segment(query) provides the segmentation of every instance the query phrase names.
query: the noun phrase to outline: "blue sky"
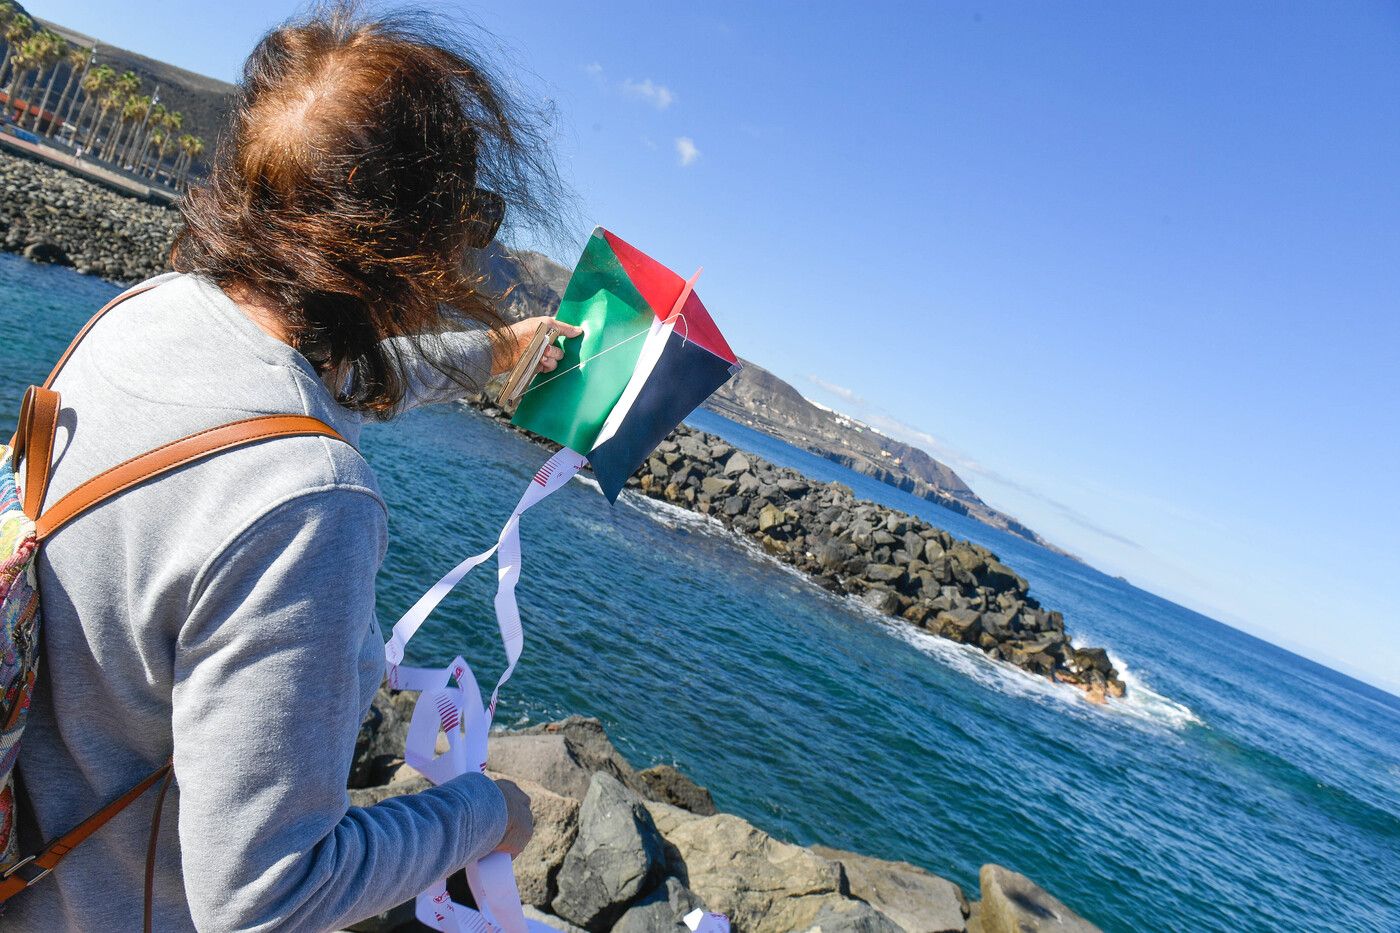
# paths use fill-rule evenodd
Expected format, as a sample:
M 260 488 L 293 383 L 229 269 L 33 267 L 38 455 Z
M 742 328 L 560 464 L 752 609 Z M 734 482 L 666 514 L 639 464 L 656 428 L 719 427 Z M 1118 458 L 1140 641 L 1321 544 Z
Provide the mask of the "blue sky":
M 559 164 L 579 196 L 579 238 L 600 222 L 678 268 L 706 267 L 701 291 L 736 348 L 814 398 L 923 446 L 956 468 L 982 497 L 1108 572 L 1389 689 L 1400 689 L 1400 613 L 1390 593 L 1400 570 L 1400 56 L 1400 7 L 1393 3 L 571 4 L 515 2 L 429 4 L 489 29 L 525 95 L 556 106 Z M 200 6 L 157 0 L 116 7 L 105 0 L 32 2 L 36 14 L 173 63 L 229 80 L 258 35 L 295 8 L 278 0 Z

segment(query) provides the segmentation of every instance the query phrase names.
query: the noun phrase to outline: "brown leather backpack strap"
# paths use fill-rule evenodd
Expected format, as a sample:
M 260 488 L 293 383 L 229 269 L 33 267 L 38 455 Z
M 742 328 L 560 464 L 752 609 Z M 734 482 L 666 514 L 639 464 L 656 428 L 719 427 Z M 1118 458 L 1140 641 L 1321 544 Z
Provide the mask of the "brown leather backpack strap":
M 22 404 L 16 430 L 9 443 L 13 451 L 12 464 L 17 467 L 22 459 L 25 465 L 23 511 L 33 519 L 39 514 L 49 484 L 59 411 L 61 406 L 59 394 L 49 388 L 81 340 L 104 315 L 123 301 L 149 290 L 160 283 L 148 282 L 129 289 L 110 301 L 95 313 L 72 340 L 41 386 L 32 386 L 27 390 Z
M 186 465 L 223 451 L 266 439 L 300 435 L 318 435 L 344 441 L 340 434 L 320 420 L 305 415 L 265 415 L 234 422 L 186 436 L 129 459 L 94 477 L 67 494 L 35 520 L 37 538 L 42 541 L 81 513 L 128 489 Z
M 43 388 L 49 388 L 79 343 L 104 315 L 122 302 L 145 292 L 157 286 L 159 282 L 147 281 L 131 288 L 115 297 L 94 314 L 72 340 L 56 363 L 43 384 Z
M 128 791 L 93 814 L 73 829 L 47 845 L 37 853 L 18 862 L 0 875 L 0 904 L 31 886 L 47 875 L 74 849 L 168 774 L 173 773 L 173 762 L 167 761 Z
M 174 778 L 173 766 L 166 773 L 160 784 L 153 812 L 146 858 L 144 886 L 144 910 L 143 929 L 144 933 L 152 933 L 154 885 L 156 866 L 156 854 L 162 813 L 167 792 Z

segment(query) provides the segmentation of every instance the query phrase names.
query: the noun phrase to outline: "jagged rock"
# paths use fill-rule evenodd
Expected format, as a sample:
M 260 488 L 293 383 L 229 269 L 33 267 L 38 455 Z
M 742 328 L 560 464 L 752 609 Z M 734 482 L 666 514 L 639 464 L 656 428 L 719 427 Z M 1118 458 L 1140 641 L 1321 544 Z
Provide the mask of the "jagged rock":
M 646 795 L 649 799 L 675 805 L 701 815 L 711 815 L 717 812 L 710 792 L 670 765 L 661 764 L 647 768 L 637 774 L 646 789 Z
M 965 929 L 968 903 L 960 888 L 954 883 L 908 863 L 887 861 L 817 845 L 811 848 L 815 853 L 841 863 L 845 870 L 851 895 L 867 902 L 908 933 L 959 933 Z
M 1024 876 L 998 865 L 988 864 L 980 868 L 979 879 L 982 897 L 978 918 L 982 933 L 1101 933 L 1100 928 L 1082 918 L 1072 910 Z
M 652 889 L 662 878 L 666 859 L 662 839 L 642 798 L 607 773 L 595 774 L 580 809 L 578 835 L 566 856 L 557 877 L 558 893 L 551 905 L 555 913 L 592 931 L 607 930 L 639 895 Z
M 902 928 L 869 904 L 854 900 L 849 900 L 842 902 L 830 903 L 823 906 L 805 933 L 903 933 Z
M 612 928 L 612 933 L 685 933 L 688 929 L 683 920 L 685 915 L 696 909 L 704 909 L 703 903 L 675 877 L 667 877 L 660 886 L 630 907 Z
M 736 816 L 724 813 L 702 817 L 668 804 L 653 802 L 647 804 L 657 827 L 684 867 L 684 878 L 690 890 L 703 900 L 707 909 L 728 915 L 736 929 L 749 933 L 787 933 L 812 927 L 825 907 L 838 913 L 851 910 L 841 865 L 817 855 L 808 849 L 780 842 Z
M 513 863 L 516 880 L 522 902 L 543 908 L 548 908 L 557 893 L 557 875 L 578 834 L 580 805 L 577 800 L 557 794 L 545 787 L 525 778 L 510 777 L 530 799 L 530 808 L 534 823 L 534 833 L 530 841 Z M 493 778 L 511 776 L 487 772 Z
M 544 787 L 557 795 L 582 800 L 587 793 L 592 773 L 580 763 L 568 738 L 561 734 L 507 734 L 492 734 L 488 741 L 488 768 L 517 780 L 526 780 Z
M 564 919 L 536 908 L 532 905 L 524 904 L 523 909 L 526 920 L 533 920 L 544 923 L 561 933 L 587 933 L 584 929 L 568 922 Z
M 64 250 L 56 244 L 45 241 L 41 241 L 30 244 L 24 248 L 23 254 L 25 258 L 35 262 L 60 265 L 73 265 L 72 261 Z
M 752 463 L 748 456 L 741 452 L 734 452 L 729 458 L 725 464 L 723 471 L 725 476 L 733 476 L 752 471 Z
M 489 767 L 508 775 L 528 778 L 559 794 L 582 800 L 588 792 L 592 774 L 600 771 L 610 775 L 635 792 L 645 795 L 646 788 L 630 765 L 613 746 L 599 720 L 589 717 L 571 716 L 562 721 L 543 724 L 518 732 L 493 734 L 489 741 Z

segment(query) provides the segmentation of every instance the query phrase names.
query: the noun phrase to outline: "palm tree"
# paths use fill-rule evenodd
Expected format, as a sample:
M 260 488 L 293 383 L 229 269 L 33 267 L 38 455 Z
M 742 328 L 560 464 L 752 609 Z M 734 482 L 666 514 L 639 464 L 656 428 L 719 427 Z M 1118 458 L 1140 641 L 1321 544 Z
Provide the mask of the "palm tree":
M 126 101 L 122 109 L 122 122 L 126 129 L 124 143 L 114 151 L 111 159 L 123 167 L 129 167 L 132 157 L 132 151 L 138 139 L 151 106 L 151 97 L 144 95 L 132 95 Z
M 144 126 L 133 141 L 135 151 L 127 157 L 139 174 L 144 174 L 144 164 L 150 148 L 152 132 L 161 125 L 165 112 L 165 107 L 158 102 L 158 90 L 157 95 L 153 96 L 147 113 L 144 117 Z
M 13 7 L 11 7 L 3 29 L 3 35 L 7 44 L 5 56 L 0 65 L 0 77 L 4 72 L 5 68 L 11 65 L 13 55 L 27 38 L 33 33 L 33 22 L 27 15 L 15 12 Z
M 85 95 L 84 103 L 75 126 L 80 126 L 90 104 L 98 101 L 98 113 L 95 117 L 85 141 L 85 147 L 91 147 L 98 127 L 105 118 L 108 110 L 107 97 L 116 79 L 116 72 L 110 66 L 102 65 L 92 70 L 81 80 L 81 88 Z
M 183 113 L 176 111 L 166 111 L 161 118 L 160 137 L 156 142 L 157 146 L 157 155 L 149 176 L 157 182 L 168 145 L 176 138 L 183 124 Z
M 36 34 L 30 34 L 10 58 L 13 71 L 10 85 L 7 91 L 7 105 L 16 112 L 14 118 L 17 123 L 22 119 L 30 104 L 27 99 L 24 103 L 24 109 L 21 110 L 18 103 L 18 89 L 22 82 L 38 65 L 42 59 L 46 44 L 42 37 Z
M 49 136 L 57 132 L 58 127 L 68 123 L 72 108 L 76 101 L 76 91 L 71 99 L 69 91 L 73 91 L 83 72 L 90 62 L 95 50 L 76 45 L 68 48 L 64 58 L 68 69 L 68 76 L 55 109 L 55 115 L 63 118 L 52 121 L 49 127 Z M 77 127 L 75 123 L 74 128 L 75 135 Z
M 112 127 L 108 134 L 108 138 L 101 157 L 109 161 L 114 158 L 122 135 L 129 122 L 129 118 L 124 115 L 126 105 L 130 99 L 136 96 L 141 82 L 134 72 L 128 71 L 115 80 L 107 95 L 115 112 Z
M 44 53 L 40 67 L 49 71 L 48 80 L 36 114 L 33 118 L 32 128 L 37 131 L 42 123 L 60 65 L 66 57 L 68 50 L 67 42 L 59 35 L 46 29 L 41 35 L 45 38 Z M 48 124 L 51 131 L 55 120 L 51 117 Z
M 182 151 L 181 157 L 177 162 L 178 179 L 176 185 L 182 188 L 186 186 L 189 170 L 194 160 L 200 156 L 204 149 L 204 141 L 192 134 L 183 134 L 179 139 L 179 144 Z

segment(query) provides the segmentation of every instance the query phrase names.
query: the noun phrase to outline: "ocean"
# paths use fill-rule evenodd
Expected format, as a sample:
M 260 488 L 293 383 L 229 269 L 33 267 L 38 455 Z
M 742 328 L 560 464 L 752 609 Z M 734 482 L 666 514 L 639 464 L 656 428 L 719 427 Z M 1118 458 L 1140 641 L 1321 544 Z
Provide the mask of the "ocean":
M 579 479 L 524 517 L 524 574 L 518 590 L 527 639 L 522 665 L 505 692 L 497 723 L 514 726 L 579 713 L 598 717 L 634 765 L 670 762 L 711 789 L 719 806 L 786 840 L 827 845 L 915 863 L 954 880 L 976 898 L 978 866 L 995 861 L 1029 876 L 1107 931 L 1400 931 L 1400 699 L 1065 558 L 879 483 L 705 411 L 692 424 L 817 479 L 842 481 L 865 497 L 915 514 L 990 548 L 1027 579 L 1040 602 L 1064 612 L 1068 629 L 1083 642 L 1107 646 L 1130 686 L 1129 701 L 1098 709 L 1078 695 L 830 595 L 701 516 L 627 493 L 611 508 L 592 484 Z M 386 628 L 439 576 L 464 556 L 486 548 L 545 455 L 542 449 L 462 406 L 443 404 L 365 431 L 363 447 L 390 504 L 391 548 L 379 579 L 379 620 Z M 9 437 L 24 385 L 39 380 L 85 318 L 117 290 L 112 284 L 0 254 L 0 427 Z M 490 609 L 494 572 L 469 576 L 415 639 L 409 660 L 444 662 L 460 651 L 489 683 L 504 664 Z

